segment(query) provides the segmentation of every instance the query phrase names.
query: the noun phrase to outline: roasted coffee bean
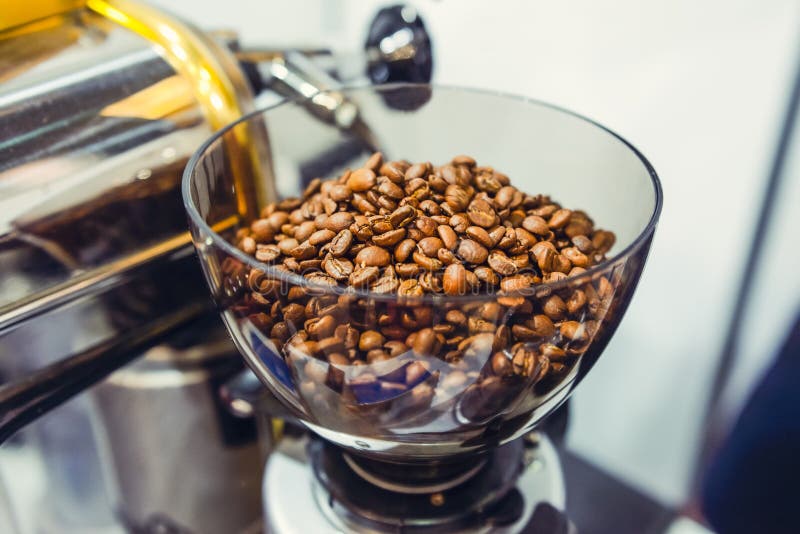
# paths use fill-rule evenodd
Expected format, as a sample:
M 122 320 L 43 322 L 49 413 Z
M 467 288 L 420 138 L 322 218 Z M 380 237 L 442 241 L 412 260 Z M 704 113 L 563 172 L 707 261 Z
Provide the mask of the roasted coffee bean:
M 590 261 L 589 258 L 575 247 L 566 247 L 561 250 L 561 254 L 568 260 L 571 262 L 571 266 L 586 267 L 590 265 Z
M 597 295 L 602 299 L 609 297 L 613 294 L 614 288 L 610 281 L 605 277 L 601 277 L 598 283 L 597 288 Z
M 511 248 L 516 246 L 517 242 L 516 233 L 513 227 L 510 226 L 505 228 L 505 232 L 498 242 L 496 247 L 503 250 L 511 249 Z
M 287 238 L 282 240 L 277 243 L 277 246 L 283 255 L 289 255 L 291 251 L 297 247 L 300 243 L 295 239 L 291 238 Z
M 525 323 L 527 327 L 528 327 L 534 332 L 537 339 L 544 339 L 552 337 L 555 332 L 555 327 L 551 319 L 547 315 L 539 314 L 534 316 Z
M 276 338 L 284 342 L 289 338 L 290 334 L 289 327 L 286 322 L 282 321 L 276 323 L 272 328 L 270 334 L 270 338 Z
M 395 264 L 395 269 L 398 275 L 405 278 L 416 277 L 421 271 L 420 266 L 415 263 L 402 263 L 400 264 Z
M 579 312 L 586 304 L 587 300 L 586 295 L 583 291 L 579 290 L 575 290 L 568 299 L 566 303 L 567 309 L 569 314 L 573 315 Z
M 594 250 L 594 246 L 591 239 L 589 239 L 586 235 L 580 234 L 572 237 L 571 240 L 574 245 L 576 249 L 585 254 L 591 254 Z
M 516 275 L 507 277 L 502 280 L 500 285 L 502 290 L 507 293 L 516 293 L 521 292 L 531 287 L 533 283 L 533 277 L 526 274 Z
M 404 168 L 396 162 L 387 162 L 382 165 L 378 171 L 380 175 L 385 176 L 391 180 L 396 183 L 402 183 L 404 180 Z
M 288 212 L 280 211 L 274 211 L 266 217 L 275 232 L 279 231 L 283 225 L 287 223 L 289 218 Z
M 461 310 L 453 309 L 455 310 L 450 310 L 446 313 L 445 318 L 446 321 L 457 326 L 462 326 L 466 324 L 467 318 L 465 314 Z
M 437 237 L 426 237 L 419 241 L 417 245 L 418 250 L 424 254 L 430 257 L 436 257 L 438 250 L 444 247 L 443 241 Z
M 571 238 L 575 237 L 579 235 L 590 236 L 593 232 L 593 224 L 588 220 L 576 217 L 577 212 L 576 211 L 570 221 L 563 230 L 565 235 Z
M 259 261 L 267 263 L 271 263 L 277 260 L 281 255 L 281 251 L 276 245 L 272 244 L 267 245 L 257 244 L 255 252 L 255 258 Z
M 369 157 L 363 166 L 364 167 L 373 171 L 377 173 L 381 167 L 383 163 L 383 156 L 381 152 L 375 152 Z
M 486 247 L 492 247 L 495 243 L 489 234 L 484 228 L 477 226 L 471 226 L 466 229 L 466 233 L 468 237 Z
M 422 288 L 424 292 L 433 293 L 438 293 L 442 291 L 441 275 L 430 271 L 425 271 L 420 275 L 419 284 Z
M 501 251 L 493 251 L 488 257 L 487 262 L 492 269 L 501 275 L 508 276 L 515 274 L 518 270 L 516 264 Z
M 377 213 L 378 209 L 376 205 L 371 202 L 368 198 L 361 193 L 354 193 L 352 200 L 350 202 L 351 205 L 362 214 L 373 214 Z
M 406 231 L 403 227 L 385 232 L 379 235 L 373 236 L 372 240 L 374 244 L 383 247 L 390 247 L 399 243 L 406 235 Z
M 310 236 L 316 229 L 316 223 L 313 221 L 305 221 L 296 227 L 293 236 L 300 242 L 306 241 Z
M 475 184 L 478 190 L 493 193 L 497 193 L 503 185 L 493 173 L 483 172 L 485 173 L 480 173 L 475 176 Z
M 554 214 L 559 208 L 558 206 L 554 204 L 549 203 L 541 206 L 537 208 L 530 210 L 531 214 L 547 218 Z
M 441 261 L 436 258 L 432 258 L 420 252 L 416 251 L 412 253 L 412 257 L 415 263 L 420 266 L 424 270 L 433 272 L 441 270 L 443 266 Z
M 282 312 L 284 321 L 293 325 L 296 329 L 302 324 L 305 319 L 305 311 L 304 306 L 295 303 L 291 303 L 283 308 Z
M 312 272 L 303 275 L 310 282 L 316 284 L 320 284 L 333 286 L 337 284 L 336 280 L 332 277 L 326 274 L 319 272 Z
M 323 317 L 310 319 L 304 327 L 306 332 L 313 338 L 319 340 L 332 336 L 336 326 L 336 319 L 332 316 L 328 315 Z
M 448 266 L 445 270 L 443 280 L 443 288 L 445 293 L 452 295 L 458 295 L 465 294 L 467 290 L 466 271 L 463 265 L 455 263 Z
M 432 356 L 437 355 L 442 345 L 441 336 L 435 332 L 430 328 L 426 328 L 419 331 L 413 341 L 412 348 L 417 355 Z
M 322 184 L 322 178 L 313 178 L 307 186 L 304 191 L 302 195 L 303 199 L 307 199 L 319 191 Z
M 347 180 L 347 184 L 354 192 L 362 192 L 370 190 L 376 183 L 376 177 L 375 172 L 367 168 L 361 168 L 352 172 Z
M 540 346 L 540 351 L 543 356 L 546 356 L 549 361 L 555 362 L 559 362 L 563 361 L 566 357 L 566 351 L 556 345 L 549 343 L 545 343 Z
M 558 321 L 564 318 L 567 311 L 566 303 L 557 295 L 552 295 L 546 299 L 542 306 L 543 311 L 548 317 L 554 321 Z
M 398 356 L 408 351 L 408 348 L 403 342 L 394 340 L 395 341 L 387 341 L 384 345 L 384 349 L 389 352 L 389 356 L 394 357 Z
M 437 258 L 445 265 L 449 265 L 455 263 L 459 263 L 459 259 L 455 255 L 453 252 L 445 248 L 442 248 L 437 251 Z
M 448 186 L 445 192 L 445 201 L 454 211 L 459 212 L 464 211 L 470 203 L 470 194 L 464 187 L 457 185 L 448 185 Z
M 506 377 L 512 375 L 515 370 L 511 361 L 504 352 L 496 352 L 492 358 L 491 364 L 493 373 L 497 376 L 502 377 Z
M 499 277 L 491 268 L 483 266 L 479 266 L 474 269 L 474 275 L 479 281 L 484 283 L 491 287 L 496 286 L 500 281 Z
M 447 336 L 451 335 L 455 330 L 454 324 L 437 324 L 432 327 L 434 331 L 438 334 L 443 334 L 441 335 Z
M 504 186 L 499 189 L 496 194 L 494 200 L 495 205 L 501 209 L 509 207 L 514 197 L 514 195 L 517 190 L 512 186 Z
M 343 229 L 334 237 L 330 243 L 329 251 L 333 256 L 338 257 L 344 256 L 348 251 L 353 241 L 353 233 L 348 229 Z
M 450 219 L 450 226 L 458 233 L 464 233 L 469 226 L 470 226 L 470 222 L 466 214 L 461 213 L 457 213 L 452 215 Z
M 615 242 L 615 237 L 613 233 L 603 230 L 599 230 L 593 235 L 592 242 L 594 249 L 602 254 L 604 254 L 609 251 Z
M 396 275 L 393 266 L 388 266 L 383 275 L 378 278 L 370 287 L 371 291 L 380 294 L 391 294 L 395 292 L 399 286 L 400 282 Z
M 450 226 L 446 224 L 440 224 L 437 228 L 437 232 L 443 244 L 447 249 L 452 251 L 458 243 L 458 237 L 454 229 Z
M 486 200 L 480 199 L 476 199 L 469 203 L 467 210 L 467 215 L 470 221 L 475 225 L 485 228 L 491 228 L 495 223 L 496 213 L 490 204 Z
M 492 351 L 498 351 L 503 350 L 510 344 L 512 333 L 511 335 L 511 330 L 506 324 L 500 324 L 494 334 L 494 337 L 492 345 Z
M 547 223 L 543 217 L 532 215 L 528 215 L 522 222 L 522 227 L 533 234 L 541 236 L 546 236 L 550 230 Z
M 411 205 L 404 205 L 399 207 L 389 215 L 389 221 L 394 228 L 399 228 L 407 225 L 416 217 L 416 211 Z
M 425 237 L 427 237 L 418 228 L 414 227 L 408 229 L 407 233 L 407 237 L 417 242 Z
M 354 269 L 353 273 L 350 275 L 349 280 L 350 285 L 357 287 L 363 287 L 371 283 L 379 277 L 380 273 L 380 268 L 376 266 L 362 266 L 358 265 Z
M 368 351 L 366 355 L 366 362 L 370 364 L 377 363 L 383 361 L 389 360 L 390 356 L 382 349 L 379 348 Z M 382 382 L 381 387 L 385 386 Z
M 337 212 L 327 217 L 322 227 L 335 232 L 339 232 L 349 227 L 354 222 L 354 217 L 352 213 L 348 212 Z
M 501 225 L 498 225 L 488 231 L 488 234 L 491 241 L 491 247 L 498 246 L 503 239 L 507 236 L 510 238 L 510 233 L 506 227 Z M 509 241 L 508 246 L 510 246 L 513 244 Z
M 331 356 L 335 353 L 340 353 L 345 350 L 344 344 L 342 340 L 334 336 L 333 336 L 322 339 L 318 341 L 318 347 L 321 353 L 328 355 L 330 361 L 332 360 Z
M 316 246 L 321 245 L 327 243 L 333 239 L 337 235 L 334 231 L 326 229 L 322 229 L 315 232 L 311 234 L 308 238 L 309 243 Z
M 406 297 L 416 297 L 424 295 L 424 290 L 419 284 L 417 280 L 413 279 L 408 279 L 402 281 L 399 286 L 397 292 L 399 296 Z
M 394 249 L 394 257 L 395 261 L 401 262 L 405 262 L 411 255 L 417 247 L 417 242 L 412 239 L 404 239 L 397 244 Z
M 380 177 L 378 180 L 378 186 L 377 191 L 382 194 L 394 200 L 401 200 L 405 195 L 403 189 L 386 177 Z
M 369 246 L 358 252 L 355 259 L 355 263 L 360 266 L 372 266 L 383 267 L 387 265 L 391 262 L 391 258 L 389 252 L 378 246 Z
M 312 258 L 312 259 L 300 261 L 298 265 L 299 265 L 299 271 L 303 274 L 309 274 L 315 271 L 319 270 L 322 265 L 322 261 L 318 258 Z
M 418 163 L 410 166 L 405 172 L 405 177 L 406 181 L 424 177 L 430 172 L 431 168 L 431 164 L 427 162 L 422 163 Z
M 587 333 L 582 323 L 575 321 L 564 321 L 560 327 L 560 334 L 567 340 L 579 343 L 584 342 L 588 337 Z
M 310 259 L 315 257 L 317 253 L 317 249 L 307 241 L 304 241 L 294 248 L 288 252 L 289 254 L 298 261 Z
M 457 251 L 457 255 L 465 261 L 477 265 L 484 263 L 487 259 L 489 255 L 488 250 L 477 242 L 470 239 L 463 239 L 459 244 Z
M 369 351 L 373 349 L 381 349 L 386 339 L 382 334 L 373 330 L 367 330 L 360 335 L 358 345 L 359 350 L 364 351 Z
M 542 261 L 541 258 L 543 258 L 548 252 L 557 253 L 557 250 L 554 244 L 548 241 L 540 241 L 532 247 L 530 252 L 538 261 Z
M 346 280 L 353 274 L 354 268 L 353 263 L 344 258 L 337 258 L 331 255 L 325 258 L 324 266 L 325 272 L 330 276 L 339 281 Z
M 369 223 L 374 235 L 384 233 L 395 229 L 389 220 L 385 217 L 378 215 L 369 217 Z
M 559 209 L 553 213 L 548 222 L 548 227 L 551 229 L 560 229 L 564 227 L 569 221 L 573 211 L 566 209 Z
M 494 323 L 498 322 L 504 312 L 502 306 L 495 302 L 487 302 L 480 307 L 478 311 L 480 318 L 486 321 Z
M 458 155 L 451 160 L 452 165 L 464 165 L 468 167 L 474 167 L 476 164 L 476 160 L 468 155 Z
M 344 202 L 349 201 L 352 197 L 353 191 L 348 185 L 344 184 L 335 184 L 330 188 L 329 195 L 331 199 L 337 202 Z
M 269 241 L 273 239 L 275 232 L 268 219 L 258 219 L 251 224 L 251 237 L 257 242 L 261 243 Z
M 415 178 L 406 182 L 404 189 L 406 195 L 408 195 L 412 198 L 416 199 L 418 202 L 425 199 L 429 196 L 430 190 L 428 180 L 421 178 Z
M 425 236 L 428 237 L 434 236 L 438 227 L 437 223 L 429 217 L 425 216 L 419 216 L 415 223 L 416 228 Z
M 520 347 L 514 352 L 512 360 L 512 365 L 515 373 L 519 375 L 527 377 L 534 376 L 536 373 L 538 365 L 538 355 L 535 350 L 527 346 Z
M 243 238 L 240 244 L 240 249 L 247 254 L 251 255 L 255 253 L 257 245 L 253 238 L 248 236 Z M 262 259 L 258 261 L 263 261 Z

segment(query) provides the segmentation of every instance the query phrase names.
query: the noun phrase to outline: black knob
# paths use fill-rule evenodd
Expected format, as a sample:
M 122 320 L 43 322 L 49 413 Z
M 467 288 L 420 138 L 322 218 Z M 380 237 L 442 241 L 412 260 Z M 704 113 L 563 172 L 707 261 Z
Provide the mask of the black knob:
M 367 73 L 372 82 L 376 84 L 399 82 L 429 83 L 432 75 L 432 55 L 431 42 L 424 23 L 414 7 L 407 5 L 395 5 L 379 10 L 370 27 L 365 46 L 368 60 Z

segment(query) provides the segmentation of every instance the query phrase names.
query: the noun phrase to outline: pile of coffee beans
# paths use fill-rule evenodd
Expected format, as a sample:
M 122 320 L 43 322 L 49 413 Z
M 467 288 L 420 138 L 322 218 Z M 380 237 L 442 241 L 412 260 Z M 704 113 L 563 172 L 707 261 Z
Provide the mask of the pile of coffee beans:
M 566 209 L 546 196 L 526 194 L 511 185 L 508 177 L 489 167 L 481 167 L 469 156 L 458 156 L 449 164 L 434 168 L 430 163 L 384 162 L 380 153 L 375 153 L 364 166 L 331 180 L 314 179 L 300 198 L 292 198 L 268 205 L 246 231 L 240 232 L 238 246 L 259 261 L 300 274 L 317 283 L 348 285 L 380 293 L 395 293 L 400 296 L 420 296 L 428 292 L 455 295 L 501 292 L 516 293 L 535 284 L 556 281 L 581 272 L 602 261 L 615 240 L 613 233 L 595 228 L 587 213 Z
M 358 169 L 347 171 L 334 180 L 313 179 L 300 198 L 289 198 L 264 206 L 259 218 L 236 234 L 236 247 L 276 270 L 303 276 L 309 284 L 292 284 L 261 269 L 232 270 L 245 279 L 246 297 L 239 309 L 290 359 L 308 359 L 329 364 L 320 371 L 317 363 L 309 362 L 302 387 L 309 396 L 323 387 L 359 398 L 393 398 L 427 383 L 430 397 L 436 388 L 479 388 L 473 396 L 486 397 L 504 381 L 519 380 L 534 384 L 563 376 L 594 338 L 610 305 L 616 285 L 603 274 L 575 285 L 561 284 L 554 291 L 548 288 L 603 261 L 615 240 L 614 233 L 595 228 L 592 219 L 583 211 L 566 209 L 547 196 L 525 193 L 512 185 L 509 177 L 464 155 L 444 165 L 435 166 L 427 162 L 386 161 L 376 152 Z M 340 369 L 378 364 L 401 356 L 412 359 L 402 372 L 382 381 L 373 371 L 347 376 Z M 447 376 L 436 374 L 424 357 L 453 364 Z M 330 286 L 353 288 L 361 291 L 325 291 L 316 288 Z

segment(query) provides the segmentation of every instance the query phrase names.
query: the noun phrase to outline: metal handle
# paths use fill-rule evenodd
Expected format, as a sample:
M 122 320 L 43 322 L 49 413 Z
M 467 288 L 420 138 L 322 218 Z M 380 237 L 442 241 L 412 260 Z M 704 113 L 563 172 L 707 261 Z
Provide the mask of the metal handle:
M 141 354 L 145 348 L 155 343 L 179 326 L 207 311 L 207 305 L 196 303 L 125 333 L 113 339 L 102 342 L 89 349 L 41 369 L 14 383 L 0 387 L 0 444 L 25 425 L 96 383 Z

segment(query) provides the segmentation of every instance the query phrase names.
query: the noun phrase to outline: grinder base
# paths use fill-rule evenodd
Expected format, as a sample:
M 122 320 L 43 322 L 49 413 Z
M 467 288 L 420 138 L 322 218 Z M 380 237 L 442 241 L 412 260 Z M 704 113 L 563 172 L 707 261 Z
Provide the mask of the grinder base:
M 350 456 L 340 448 L 313 438 L 307 445 L 305 454 L 300 454 L 305 443 L 295 441 L 277 449 L 267 461 L 264 477 L 264 510 L 266 531 L 279 533 L 312 532 L 518 532 L 528 525 L 538 506 L 564 510 L 566 497 L 563 476 L 555 448 L 544 434 L 532 433 L 470 462 L 473 468 L 450 466 L 439 476 L 427 476 L 422 466 L 380 471 L 377 463 Z

